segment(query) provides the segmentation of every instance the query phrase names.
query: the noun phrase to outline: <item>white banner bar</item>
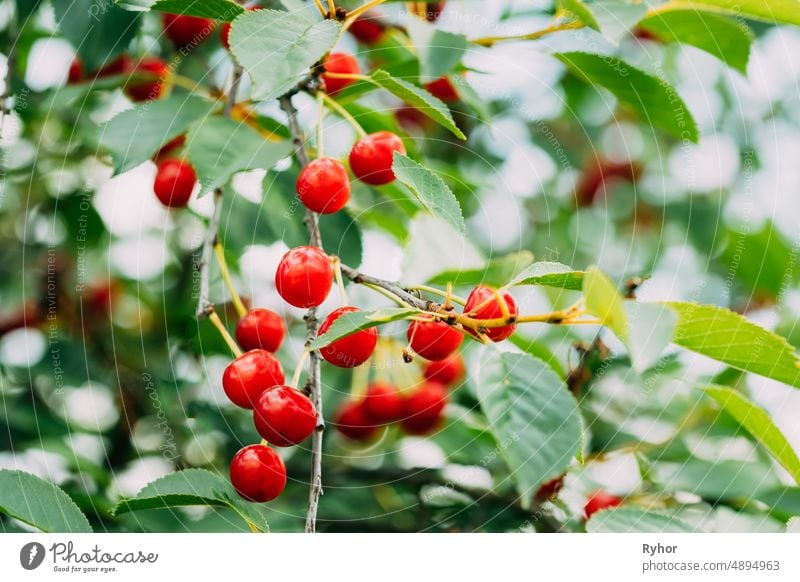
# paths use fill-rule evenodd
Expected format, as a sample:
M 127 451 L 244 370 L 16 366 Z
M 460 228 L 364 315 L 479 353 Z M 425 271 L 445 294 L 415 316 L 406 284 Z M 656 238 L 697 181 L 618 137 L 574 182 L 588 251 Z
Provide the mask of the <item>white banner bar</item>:
M 528 580 L 589 581 L 711 581 L 750 580 L 761 582 L 800 581 L 800 537 L 789 534 L 626 534 L 407 534 L 288 535 L 284 534 L 75 534 L 7 534 L 0 536 L 0 581 L 81 580 L 85 579 L 117 581 L 180 580 L 191 574 L 196 582 L 252 580 L 291 582 L 394 582 Z

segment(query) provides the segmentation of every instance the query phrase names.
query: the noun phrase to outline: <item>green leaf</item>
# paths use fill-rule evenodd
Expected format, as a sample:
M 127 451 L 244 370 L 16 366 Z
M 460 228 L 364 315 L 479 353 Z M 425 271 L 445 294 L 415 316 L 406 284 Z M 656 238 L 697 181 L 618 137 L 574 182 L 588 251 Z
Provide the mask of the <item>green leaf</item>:
M 576 402 L 567 390 L 563 380 L 545 363 L 527 354 L 501 353 L 488 349 L 481 360 L 477 386 L 477 396 L 490 428 L 498 444 L 499 453 L 507 463 L 523 503 L 526 507 L 541 484 L 562 474 L 578 451 L 581 443 L 581 427 Z
M 21 521 L 47 533 L 91 533 L 92 529 L 87 519 L 70 497 L 57 486 L 32 474 L 20 471 L 2 469 L 0 473 L 0 513 Z
M 337 340 L 362 330 L 396 321 L 406 319 L 420 312 L 414 308 L 387 308 L 371 312 L 363 311 L 345 313 L 335 320 L 327 332 L 314 340 L 308 348 L 312 350 L 318 350 Z
M 331 20 L 321 20 L 318 11 L 312 4 L 306 10 L 290 12 L 265 9 L 246 12 L 235 19 L 230 30 L 230 47 L 236 59 L 251 77 L 253 84 L 253 97 L 257 99 L 273 99 L 285 94 L 307 75 L 312 67 L 333 47 L 339 36 L 340 24 Z
M 420 71 L 420 81 L 424 83 L 432 81 L 452 71 L 460 61 L 468 45 L 468 41 L 465 36 L 446 32 L 420 19 L 411 19 L 406 23 L 409 35 L 418 55 Z
M 600 27 L 594 15 L 588 5 L 580 0 L 556 0 L 556 5 L 557 9 L 570 13 L 587 26 L 595 30 L 600 31 Z
M 346 209 L 335 213 L 320 215 L 319 220 L 323 246 L 327 253 L 339 256 L 343 263 L 356 267 L 361 264 L 363 251 L 361 229 L 352 215 Z
M 385 71 L 377 69 L 370 78 L 378 85 L 421 112 L 447 129 L 457 137 L 465 141 L 466 137 L 456 124 L 446 104 L 426 91 L 412 84 L 400 79 L 395 78 Z
M 641 21 L 638 25 L 664 42 L 677 42 L 687 44 L 709 53 L 746 75 L 753 35 L 746 25 L 733 19 L 716 14 L 688 9 L 657 12 Z
M 759 498 L 762 493 L 778 486 L 780 482 L 775 474 L 770 471 L 770 466 L 763 462 L 743 462 L 739 460 L 729 460 L 715 463 L 691 459 L 673 463 L 661 462 L 652 465 L 650 476 L 662 491 L 683 491 L 695 494 L 711 501 Z
M 601 323 L 613 331 L 623 342 L 627 342 L 628 336 L 628 324 L 622 298 L 613 282 L 609 279 L 596 267 L 590 267 L 585 273 L 583 287 L 587 311 L 600 319 Z
M 211 114 L 218 104 L 198 97 L 173 95 L 166 99 L 139 105 L 133 109 L 122 112 L 101 127 L 99 141 L 102 146 L 110 151 L 115 169 L 115 173 L 122 173 L 150 159 L 164 145 L 172 139 L 186 132 L 192 123 Z
M 669 5 L 679 8 L 687 7 L 701 10 L 718 11 L 730 14 L 736 17 L 743 17 L 780 24 L 789 24 L 800 25 L 800 3 L 796 0 L 673 0 Z
M 117 0 L 118 5 L 129 10 L 155 10 L 164 12 L 208 18 L 220 21 L 230 21 L 245 11 L 241 5 L 232 0 Z
M 539 285 L 571 290 L 582 290 L 584 282 L 584 272 L 574 270 L 569 266 L 556 262 L 540 261 L 529 266 L 512 279 L 508 286 L 529 285 Z
M 57 1 L 52 3 L 60 32 L 76 49 L 86 70 L 94 70 L 126 50 L 138 31 L 140 22 L 139 15 L 122 9 L 112 4 L 95 0 L 74 0 L 70 1 Z
M 601 2 L 597 2 L 587 5 L 591 10 L 598 25 L 600 31 L 607 40 L 615 45 L 619 43 L 622 38 L 628 35 L 631 31 L 647 12 L 647 3 L 633 3 L 611 0 L 604 0 Z
M 800 484 L 800 460 L 783 434 L 774 423 L 766 411 L 749 400 L 739 392 L 731 388 L 719 386 L 712 386 L 704 389 L 707 394 L 711 397 L 729 414 L 790 473 L 797 483 Z
M 504 285 L 517 274 L 528 266 L 533 260 L 533 254 L 529 251 L 522 251 L 490 259 L 483 268 L 460 270 L 448 270 L 440 273 L 427 280 L 430 285 L 444 285 L 451 281 L 454 286 L 475 286 L 481 284 L 499 287 Z
M 547 363 L 562 379 L 566 379 L 567 374 L 558 358 L 544 342 L 540 340 L 526 337 L 517 332 L 508 338 L 509 341 L 522 351 L 535 357 Z
M 632 367 L 641 374 L 659 361 L 665 349 L 673 340 L 677 318 L 675 312 L 664 305 L 649 303 L 628 301 L 623 303 L 628 325 L 628 339 L 627 344 Z
M 218 116 L 205 118 L 190 129 L 187 141 L 187 156 L 195 169 L 205 192 L 225 184 L 234 173 L 255 168 L 269 169 L 281 159 L 291 154 L 291 145 L 290 141 L 274 142 L 267 141 L 256 131 L 242 123 Z
M 441 178 L 432 171 L 398 152 L 394 152 L 392 169 L 398 180 L 409 188 L 423 207 L 429 212 L 451 224 L 460 233 L 465 233 L 465 225 L 460 205 L 454 194 Z
M 675 517 L 660 513 L 631 507 L 620 507 L 598 512 L 587 522 L 586 527 L 588 533 L 699 533 L 699 531 L 683 521 Z
M 613 56 L 594 54 L 583 52 L 565 52 L 554 55 L 566 64 L 575 74 L 589 82 L 603 87 L 612 93 L 621 103 L 640 115 L 646 123 L 666 131 L 676 137 L 697 142 L 699 137 L 698 129 L 690 112 L 674 88 L 664 80 L 648 74 Z
M 670 302 L 666 303 L 677 312 L 679 317 L 674 340 L 675 344 L 700 354 L 725 363 L 734 368 L 764 376 L 800 388 L 800 366 L 795 349 L 783 338 L 751 322 L 741 315 L 720 307 L 690 303 Z
M 259 505 L 241 500 L 227 479 L 209 471 L 200 469 L 188 469 L 171 473 L 148 484 L 133 498 L 121 500 L 112 510 L 115 515 L 144 510 L 203 505 L 229 508 L 237 513 L 246 521 L 254 526 L 260 531 L 269 531 L 263 510 Z

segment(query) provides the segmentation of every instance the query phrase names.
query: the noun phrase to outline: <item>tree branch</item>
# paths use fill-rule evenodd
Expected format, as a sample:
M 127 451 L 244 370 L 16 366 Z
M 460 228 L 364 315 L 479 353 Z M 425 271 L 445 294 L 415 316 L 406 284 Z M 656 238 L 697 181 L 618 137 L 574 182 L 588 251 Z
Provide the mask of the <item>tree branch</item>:
M 210 300 L 210 262 L 213 249 L 218 239 L 218 233 L 222 210 L 222 187 L 215 189 L 213 193 L 213 209 L 212 216 L 208 224 L 206 234 L 204 239 L 200 263 L 196 266 L 200 274 L 200 289 L 196 315 L 200 320 L 214 310 L 214 305 Z M 236 65 L 233 72 L 230 86 L 223 110 L 223 116 L 230 118 L 235 103 L 239 85 L 243 72 L 240 66 Z
M 323 414 L 323 405 L 321 381 L 321 358 L 318 351 L 311 351 L 309 361 L 309 373 L 305 388 L 317 411 L 317 424 L 312 435 L 312 462 L 309 489 L 308 508 L 306 518 L 305 529 L 307 533 L 315 533 L 319 499 L 323 492 L 322 483 L 322 448 L 325 425 Z M 297 110 L 292 102 L 293 91 L 279 98 L 280 105 L 287 115 L 297 160 L 301 167 L 307 166 L 310 160 L 305 147 L 305 141 L 297 117 Z M 321 233 L 319 227 L 318 214 L 306 209 L 305 220 L 312 246 L 322 247 Z M 306 347 L 317 337 L 319 323 L 316 307 L 312 307 L 306 313 L 304 318 L 306 325 Z

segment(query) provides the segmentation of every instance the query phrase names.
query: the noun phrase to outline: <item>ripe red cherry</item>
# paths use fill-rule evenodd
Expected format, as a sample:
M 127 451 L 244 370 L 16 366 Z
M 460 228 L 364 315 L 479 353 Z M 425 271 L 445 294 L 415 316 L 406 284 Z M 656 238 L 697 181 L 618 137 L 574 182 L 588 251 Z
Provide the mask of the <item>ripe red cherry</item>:
M 71 63 L 69 68 L 67 82 L 69 84 L 73 84 L 78 83 L 83 80 L 83 75 L 84 73 L 82 61 L 76 56 Z
M 423 358 L 434 361 L 439 361 L 448 358 L 462 344 L 463 336 L 461 332 L 444 322 L 430 320 L 432 321 L 412 321 L 408 328 L 407 336 L 411 349 Z
M 265 390 L 258 400 L 254 408 L 254 422 L 257 431 L 266 441 L 274 446 L 283 447 L 294 445 L 306 439 L 315 429 L 317 422 L 317 413 L 313 404 L 307 396 L 290 386 L 278 385 Z
M 352 23 L 348 31 L 360 42 L 367 45 L 373 45 L 380 41 L 385 31 L 385 27 L 378 17 L 368 12 L 360 16 Z
M 229 399 L 238 406 L 248 409 L 252 409 L 258 401 L 264 391 L 273 386 L 282 385 L 285 380 L 284 374 L 280 363 L 270 352 L 260 349 L 249 351 L 238 357 L 224 370 L 222 381 L 224 390 Z
M 459 354 L 455 353 L 448 358 L 440 361 L 432 361 L 427 363 L 423 369 L 423 374 L 426 379 L 437 382 L 446 386 L 450 386 L 463 377 L 465 370 L 464 362 Z
M 317 247 L 301 246 L 290 250 L 283 256 L 277 268 L 275 278 L 276 289 L 283 299 L 293 306 L 300 308 L 307 308 L 319 305 L 324 302 L 328 295 L 332 286 L 334 276 L 332 263 L 330 257 Z
M 161 203 L 170 208 L 181 208 L 187 206 L 196 182 L 196 174 L 191 164 L 175 158 L 162 161 L 158 164 L 154 184 L 154 191 Z
M 476 286 L 468 297 L 464 309 L 464 313 L 476 319 L 497 319 L 503 316 L 500 302 L 493 289 L 485 286 Z M 502 327 L 487 328 L 483 331 L 492 341 L 497 342 L 501 341 L 513 334 L 516 328 L 516 322 Z M 514 317 L 518 316 L 518 309 L 514 298 L 507 291 L 500 294 L 506 306 L 510 316 Z
M 562 475 L 546 482 L 540 486 L 535 496 L 536 499 L 540 501 L 545 501 L 555 497 L 563 487 L 564 483 L 564 476 Z
M 344 53 L 331 53 L 325 59 L 323 63 L 323 67 L 326 73 L 345 74 L 349 74 L 356 75 L 362 73 L 357 60 L 351 55 Z M 334 95 L 355 82 L 351 79 L 334 78 L 324 73 L 321 76 L 324 82 L 326 92 L 330 95 Z
M 392 168 L 394 151 L 406 154 L 406 149 L 401 139 L 396 135 L 388 131 L 380 131 L 361 138 L 352 148 L 349 158 L 350 165 L 353 172 L 361 181 L 371 185 L 381 185 L 388 184 L 396 179 Z
M 402 394 L 392 385 L 382 382 L 375 382 L 369 386 L 363 402 L 364 411 L 368 419 L 375 424 L 387 424 L 399 421 L 404 417 L 405 411 L 405 400 Z
M 445 7 L 446 3 L 445 1 L 441 1 L 437 2 L 426 2 L 426 11 L 425 18 L 430 22 L 435 22 L 440 16 Z
M 305 207 L 315 212 L 325 214 L 335 213 L 343 208 L 350 199 L 350 181 L 345 166 L 339 161 L 329 158 L 320 158 L 311 162 L 300 172 L 296 185 L 296 189 L 298 197 Z
M 152 158 L 157 162 L 163 161 L 167 156 L 174 153 L 175 151 L 184 146 L 186 139 L 186 134 L 181 134 L 163 145 Z
M 162 59 L 154 57 L 145 57 L 135 67 L 133 71 L 133 75 L 142 75 L 143 79 L 129 82 L 125 88 L 126 95 L 134 101 L 141 102 L 159 99 L 163 94 L 165 86 L 165 80 L 168 75 L 168 66 Z
M 129 73 L 134 67 L 133 61 L 129 55 L 124 52 L 111 61 L 105 64 L 94 72 L 93 76 L 97 78 L 101 78 L 115 75 L 119 75 Z
M 406 433 L 416 435 L 428 433 L 440 423 L 443 411 L 447 402 L 447 392 L 444 386 L 435 382 L 428 381 L 407 396 L 405 406 L 405 416 L 402 421 L 402 426 Z
M 623 503 L 622 499 L 614 495 L 601 491 L 597 491 L 589 497 L 584 507 L 585 518 L 588 520 L 592 515 L 599 511 L 619 506 Z
M 435 80 L 426 84 L 425 87 L 430 93 L 445 103 L 451 103 L 459 101 L 459 96 L 454 86 L 448 77 L 443 76 Z
M 377 427 L 367 415 L 363 405 L 363 401 L 359 402 L 350 401 L 344 403 L 336 413 L 334 425 L 342 435 L 352 440 L 359 441 L 366 441 L 374 437 L 377 432 Z
M 278 497 L 284 489 L 287 479 L 285 464 L 281 458 L 273 449 L 261 444 L 247 446 L 238 451 L 231 461 L 230 470 L 230 480 L 237 493 L 246 500 L 257 502 L 265 502 L 270 501 Z
M 360 365 L 369 359 L 377 344 L 377 329 L 373 327 L 352 334 L 335 341 L 323 348 L 320 352 L 325 360 L 336 366 L 344 368 L 352 368 Z M 335 320 L 345 313 L 359 312 L 359 308 L 344 306 L 330 313 L 320 325 L 318 335 L 322 335 L 328 331 Z
M 162 24 L 165 34 L 177 49 L 188 48 L 193 48 L 205 40 L 211 33 L 215 25 L 214 21 L 210 19 L 185 15 L 165 13 L 162 16 Z
M 278 350 L 284 338 L 286 330 L 282 318 L 276 313 L 270 310 L 262 308 L 253 308 L 239 322 L 235 331 L 237 342 L 245 350 L 263 349 L 273 353 Z

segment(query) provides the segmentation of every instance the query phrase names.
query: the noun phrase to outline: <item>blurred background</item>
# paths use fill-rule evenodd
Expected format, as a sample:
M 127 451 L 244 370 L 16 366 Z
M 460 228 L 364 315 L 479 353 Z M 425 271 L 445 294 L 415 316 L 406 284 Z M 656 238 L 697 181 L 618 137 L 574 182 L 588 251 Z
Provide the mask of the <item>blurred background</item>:
M 726 306 L 800 344 L 797 252 L 800 221 L 800 32 L 795 28 L 748 22 L 753 34 L 749 63 L 740 71 L 691 46 L 663 43 L 642 30 L 623 31 L 612 51 L 631 64 L 671 81 L 701 129 L 699 144 L 666 135 L 625 111 L 611 94 L 582 82 L 550 53 L 563 43 L 608 43 L 598 34 L 559 33 L 535 43 L 511 42 L 466 51 L 452 114 L 469 139 L 462 143 L 386 94 L 370 94 L 347 105 L 365 127 L 389 127 L 408 137 L 412 154 L 440 173 L 458 196 L 467 219 L 467 237 L 432 217 L 407 215 L 391 189 L 379 191 L 355 183 L 349 214 L 326 225 L 326 249 L 366 273 L 406 283 L 447 282 L 447 272 L 468 273 L 550 259 L 581 269 L 596 264 L 643 299 L 696 301 Z M 3 179 L 0 200 L 0 468 L 25 470 L 56 483 L 76 501 L 97 531 L 247 531 L 247 525 L 228 509 L 200 507 L 110 515 L 114 503 L 178 468 L 204 468 L 225 474 L 233 452 L 257 439 L 250 416 L 229 403 L 221 390 L 221 375 L 231 355 L 210 325 L 196 321 L 199 250 L 212 201 L 197 188 L 188 212 L 166 211 L 153 196 L 154 163 L 148 161 L 117 176 L 98 138 L 102 124 L 133 105 L 116 83 L 66 84 L 77 47 L 54 0 L 25 13 L 26 2 L 1 1 L 0 86 L 14 97 L 2 126 Z M 474 342 L 464 342 L 468 371 L 447 409 L 447 424 L 427 438 L 388 434 L 373 446 L 352 445 L 331 429 L 326 436 L 320 530 L 331 531 L 546 531 L 555 522 L 578 530 L 585 497 L 598 487 L 654 507 L 673 507 L 684 519 L 712 531 L 780 531 L 800 500 L 791 490 L 773 504 L 763 498 L 792 481 L 691 388 L 710 381 L 740 386 L 768 410 L 796 450 L 800 450 L 800 394 L 784 384 L 737 372 L 699 356 L 671 349 L 648 370 L 635 372 L 616 338 L 589 325 L 570 328 L 526 326 L 519 339 L 567 375 L 585 419 L 587 463 L 569 470 L 558 500 L 546 504 L 551 520 L 534 519 L 516 503 L 493 440 L 483 428 L 474 393 Z M 249 304 L 281 312 L 292 332 L 278 354 L 289 374 L 303 348 L 302 312 L 283 303 L 274 291 L 274 267 L 300 229 L 299 215 L 282 213 L 292 202 L 296 169 L 288 158 L 270 169 L 238 172 L 227 189 L 221 234 L 237 287 Z M 122 32 L 97 44 L 97 64 L 122 51 L 172 58 L 181 74 L 213 89 L 225 86 L 233 62 L 216 35 L 178 61 L 155 13 L 133 13 L 103 3 Z M 542 1 L 448 1 L 435 26 L 471 38 L 544 29 L 552 19 L 552 3 Z M 302 531 L 310 455 L 305 445 L 282 451 L 290 474 L 286 493 L 267 508 L 272 531 Z M 522 312 L 544 312 L 569 302 L 569 294 L 527 286 L 514 292 Z M 326 154 L 344 158 L 356 137 L 349 125 L 331 115 L 324 127 Z M 325 365 L 323 373 L 327 418 L 351 388 L 351 373 Z M 356 55 L 365 71 L 392 53 L 345 35 L 338 49 Z M 217 271 L 212 271 L 211 297 L 232 327 L 236 319 Z M 385 22 L 402 26 L 411 17 L 407 3 L 390 2 L 375 10 Z M 312 135 L 319 112 L 312 98 L 295 97 L 303 127 Z M 387 305 L 379 294 L 350 286 L 350 302 L 368 309 Z M 283 128 L 286 118 L 275 103 L 258 105 L 258 113 Z M 0 531 L 18 531 L 26 525 L 0 515 Z M 373 361 L 375 378 L 399 356 Z M 381 332 L 401 342 L 406 332 L 399 326 Z M 410 382 L 420 375 L 416 362 L 403 370 Z M 332 293 L 321 313 L 335 309 L 338 298 Z

